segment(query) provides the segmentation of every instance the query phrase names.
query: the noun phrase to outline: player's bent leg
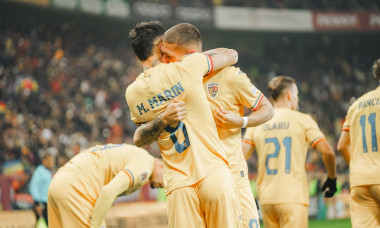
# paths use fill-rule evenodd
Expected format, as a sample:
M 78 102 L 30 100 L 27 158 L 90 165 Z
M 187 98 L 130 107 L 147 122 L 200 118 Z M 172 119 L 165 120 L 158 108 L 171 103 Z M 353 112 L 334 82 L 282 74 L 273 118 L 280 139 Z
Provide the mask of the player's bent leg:
M 241 205 L 242 215 L 242 224 L 244 228 L 259 228 L 260 226 L 259 220 L 259 216 L 256 203 L 250 186 L 244 186 L 236 188 L 238 189 L 238 191 Z
M 285 228 L 304 227 L 308 227 L 308 206 L 303 204 L 297 203 L 293 204 L 279 204 L 275 206 L 280 218 L 280 227 Z
M 380 227 L 380 185 L 370 185 L 368 186 L 359 186 L 351 188 L 350 205 L 350 211 L 351 223 L 353 228 L 362 227 Z
M 223 165 L 215 170 L 205 178 L 199 183 L 199 194 L 201 205 L 201 209 L 204 210 L 207 227 L 229 228 L 242 226 L 241 221 L 241 214 L 240 201 L 238 195 L 236 186 L 234 181 L 227 166 Z
M 279 219 L 279 215 L 278 215 L 276 210 L 275 209 L 275 205 L 271 204 L 270 204 L 261 205 L 261 207 L 264 227 L 276 228 L 280 228 Z
M 200 208 L 200 204 L 198 195 L 196 190 L 197 186 L 190 187 L 184 187 L 177 189 L 173 190 L 167 197 L 167 205 L 168 219 L 169 227 L 174 228 L 178 227 L 189 228 L 197 227 L 202 228 L 206 227 L 203 213 Z

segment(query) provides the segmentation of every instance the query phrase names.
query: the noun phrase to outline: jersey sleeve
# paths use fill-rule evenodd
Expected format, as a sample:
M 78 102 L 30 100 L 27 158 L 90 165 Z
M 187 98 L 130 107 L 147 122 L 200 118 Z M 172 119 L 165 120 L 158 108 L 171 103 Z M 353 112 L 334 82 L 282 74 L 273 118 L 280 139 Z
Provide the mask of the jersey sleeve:
M 117 197 L 128 189 L 131 185 L 130 179 L 128 175 L 123 172 L 119 172 L 109 183 L 104 186 L 100 192 L 99 196 L 96 201 L 96 202 L 91 219 L 91 228 L 96 228 L 100 226 L 106 215 L 108 211 Z
M 239 100 L 241 104 L 250 109 L 253 111 L 256 111 L 262 101 L 262 100 L 264 96 L 261 91 L 256 88 L 251 82 L 247 75 L 238 68 L 233 69 L 235 70 L 234 75 L 235 73 L 234 82 L 234 87 L 236 88 L 233 90 L 237 92 L 236 96 Z
M 149 181 L 149 178 L 153 170 L 152 171 L 154 160 L 154 158 L 150 156 L 141 156 L 137 155 L 136 160 L 135 158 L 131 160 L 128 165 L 124 166 L 123 172 L 129 177 L 130 183 L 129 189 L 127 190 L 126 194 L 129 194 L 135 191 L 144 185 Z
M 188 55 L 184 56 L 184 58 L 179 63 L 186 71 L 190 73 L 191 77 L 193 77 L 198 80 L 202 80 L 203 76 L 208 74 L 212 72 L 213 70 L 213 64 L 212 60 L 210 56 L 202 53 L 195 53 Z
M 132 122 L 139 126 L 141 125 L 141 121 L 136 118 L 136 114 L 132 111 L 135 110 L 137 110 L 132 107 L 133 103 L 133 96 L 132 96 L 134 89 L 133 84 L 131 84 L 131 85 L 127 87 L 125 94 L 125 98 L 128 106 L 130 110 L 130 114 Z
M 243 138 L 243 142 L 246 143 L 253 145 L 255 145 L 254 140 L 254 134 L 255 128 L 253 127 L 249 127 L 251 128 L 246 128 L 246 130 Z
M 138 126 L 142 125 L 141 124 L 141 122 L 137 119 L 132 111 L 130 113 L 132 122 L 136 124 Z
M 319 142 L 326 139 L 324 135 L 321 131 L 318 125 L 314 119 L 311 116 L 307 115 L 303 121 L 304 127 L 305 125 L 306 137 L 308 142 L 313 148 Z
M 352 113 L 354 105 L 351 105 L 349 109 L 348 110 L 347 114 L 344 121 L 342 130 L 345 131 L 349 131 L 350 129 L 350 125 Z

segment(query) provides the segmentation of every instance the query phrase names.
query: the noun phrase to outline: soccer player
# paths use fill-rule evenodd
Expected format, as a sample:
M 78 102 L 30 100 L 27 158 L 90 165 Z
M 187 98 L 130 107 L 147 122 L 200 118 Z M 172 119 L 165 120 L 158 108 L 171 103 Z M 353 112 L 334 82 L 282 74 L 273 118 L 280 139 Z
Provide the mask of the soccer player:
M 380 133 L 379 129 L 380 117 L 380 85 L 377 88 L 363 95 L 352 104 L 348 110 L 345 120 L 340 138 L 338 142 L 337 149 L 342 155 L 349 166 L 350 170 L 350 214 L 352 227 L 380 227 L 380 154 L 378 145 L 380 144 Z M 377 59 L 372 66 L 373 74 L 380 84 L 380 59 Z
M 179 62 L 167 64 L 160 64 L 161 54 L 158 43 L 161 37 L 159 33 L 154 33 L 157 29 L 157 22 L 139 23 L 130 33 L 130 37 L 134 51 L 145 67 L 153 67 L 145 70 L 126 90 L 126 97 L 131 113 L 132 119 L 137 125 L 152 120 L 161 114 L 170 102 L 176 97 L 185 102 L 187 114 L 185 119 L 177 124 L 167 126 L 157 139 L 164 162 L 164 180 L 168 206 L 168 218 L 170 227 L 242 227 L 240 218 L 241 213 L 237 190 L 227 165 L 227 159 L 224 148 L 218 136 L 216 126 L 203 89 L 202 80 L 204 75 L 220 68 L 236 63 L 238 54 L 234 51 L 223 49 L 209 52 L 210 56 L 200 53 L 194 53 L 185 57 Z M 169 29 L 183 39 L 198 42 L 201 38 L 198 29 L 189 24 L 180 24 Z M 163 40 L 171 38 L 165 34 Z
M 242 212 L 243 227 L 259 227 L 259 218 L 257 209 L 248 178 L 248 167 L 242 152 L 241 145 L 241 128 L 257 126 L 273 117 L 273 107 L 265 97 L 250 81 L 246 74 L 238 68 L 230 66 L 210 74 L 203 78 L 203 83 L 211 109 L 214 110 L 214 116 L 217 126 L 219 138 L 227 149 L 227 157 L 229 161 L 231 171 L 238 189 Z M 166 35 L 172 37 L 172 40 L 165 40 L 161 46 L 161 51 L 163 55 L 162 61 L 166 63 L 179 61 L 186 55 L 196 52 L 202 52 L 202 43 L 192 41 L 188 43 L 181 42 L 181 48 L 177 47 L 180 40 L 179 35 L 173 34 L 171 35 L 169 30 Z M 136 145 L 144 145 L 155 140 L 160 133 L 167 124 L 165 123 L 172 117 L 164 113 L 158 118 L 165 118 L 164 122 L 156 119 L 139 127 L 135 133 L 134 139 Z M 173 122 L 179 117 L 184 118 L 186 111 L 182 115 L 179 103 L 178 106 L 172 108 L 178 108 L 179 116 L 173 116 Z M 244 106 L 253 110 L 252 114 L 244 118 Z M 169 106 L 165 111 L 172 113 Z M 159 126 L 160 123 L 165 126 Z M 156 130 L 161 128 L 161 131 Z M 183 103 L 183 101 L 177 101 Z
M 328 173 L 328 177 L 322 188 L 323 192 L 327 187 L 328 189 L 325 193 L 325 197 L 332 197 L 336 191 L 336 175 L 335 156 L 334 152 L 316 123 L 311 116 L 298 111 L 298 90 L 295 82 L 293 78 L 284 76 L 273 77 L 268 86 L 273 102 L 274 110 L 274 115 L 272 119 L 261 126 L 247 129 L 243 139 L 243 152 L 249 157 L 255 148 L 258 156 L 258 174 L 257 179 L 258 191 L 263 217 L 264 227 L 308 227 L 308 206 L 309 202 L 307 181 L 305 167 L 305 163 L 308 145 L 310 145 L 322 153 L 322 158 Z
M 107 213 L 117 196 L 132 193 L 150 181 L 151 187 L 163 187 L 163 164 L 161 159 L 155 158 L 143 149 L 132 145 L 122 144 L 107 144 L 95 146 L 84 151 L 75 156 L 62 167 L 61 167 L 53 178 L 48 191 L 48 218 L 50 227 L 59 228 L 76 227 L 74 228 L 87 227 L 97 228 L 101 226 Z

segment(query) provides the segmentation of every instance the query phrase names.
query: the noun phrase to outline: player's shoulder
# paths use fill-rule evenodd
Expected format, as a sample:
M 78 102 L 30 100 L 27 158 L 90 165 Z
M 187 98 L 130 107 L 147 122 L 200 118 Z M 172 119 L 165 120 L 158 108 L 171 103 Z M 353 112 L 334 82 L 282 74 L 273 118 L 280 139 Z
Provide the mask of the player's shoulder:
M 144 77 L 145 76 L 145 72 L 141 73 L 137 76 L 135 80 L 127 86 L 127 90 L 130 89 L 134 88 L 134 87 L 138 86 L 138 85 Z
M 380 87 L 379 85 L 376 89 L 369 91 L 364 94 L 357 99 L 353 104 L 358 103 L 358 102 L 372 98 L 374 98 L 380 96 Z
M 132 82 L 132 83 L 128 85 L 125 91 L 125 97 L 127 101 L 127 102 L 131 100 L 132 99 L 134 99 L 135 95 L 139 90 L 140 89 L 138 89 L 141 78 L 143 74 L 140 74 L 136 79 L 136 80 Z
M 240 79 L 244 79 L 248 78 L 246 74 L 238 67 L 232 66 L 228 66 L 226 67 L 214 72 L 215 76 L 219 76 L 218 75 L 224 79 L 232 82 Z
M 228 73 L 235 77 L 243 76 L 247 76 L 246 75 L 239 67 L 233 66 L 228 66 L 220 70 L 223 72 Z
M 306 113 L 296 110 L 291 110 L 289 109 L 292 117 L 296 120 L 301 122 L 304 121 L 314 121 L 314 120 L 310 114 Z
M 136 86 L 136 81 L 133 82 L 127 86 L 125 93 L 126 98 L 128 98 L 128 94 L 129 96 L 134 90 Z
M 355 100 L 350 106 L 348 110 L 348 112 L 353 112 L 353 111 L 358 109 L 361 104 L 367 100 L 378 97 L 380 96 L 380 85 L 377 89 L 373 90 L 370 91 L 364 94 Z

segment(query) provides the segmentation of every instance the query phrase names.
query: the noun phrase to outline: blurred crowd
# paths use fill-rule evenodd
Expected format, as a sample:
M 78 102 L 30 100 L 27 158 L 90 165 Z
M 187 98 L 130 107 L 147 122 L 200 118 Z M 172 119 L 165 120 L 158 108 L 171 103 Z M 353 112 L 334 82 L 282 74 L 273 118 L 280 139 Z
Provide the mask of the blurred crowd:
M 132 0 L 132 2 L 137 1 L 143 1 L 153 3 L 159 3 L 168 4 L 174 6 L 202 7 L 225 6 L 248 7 L 262 8 L 281 9 L 299 9 L 322 10 L 349 11 L 353 10 L 356 11 L 380 11 L 380 2 L 372 0 L 337 0 L 333 1 L 325 0 L 312 1 L 298 0 Z
M 380 4 L 378 1 L 368 0 L 337 0 L 333 1 L 323 0 L 314 1 L 294 0 L 214 0 L 215 5 L 237 6 L 244 7 L 271 8 L 290 9 L 301 9 L 322 10 L 351 11 L 349 10 L 362 11 L 380 11 Z
M 1 29 L 0 44 L 0 142 L 0 168 L 5 176 L 12 177 L 10 181 L 14 190 L 24 193 L 28 192 L 27 184 L 34 169 L 40 162 L 40 158 L 46 153 L 52 154 L 57 160 L 57 168 L 63 164 L 82 149 L 98 143 L 114 143 L 131 142 L 131 137 L 134 127 L 130 119 L 124 96 L 125 88 L 137 75 L 141 68 L 130 48 L 121 47 L 116 44 L 108 46 L 101 45 L 91 40 L 91 36 L 85 37 L 70 30 L 70 35 L 58 34 L 41 26 L 24 31 L 16 31 L 9 28 Z
M 129 112 L 124 95 L 125 89 L 138 75 L 143 69 L 126 40 L 98 36 L 64 23 L 59 29 L 48 28 L 42 25 L 30 28 L 17 29 L 13 27 L 0 26 L 0 168 L 1 202 L 9 202 L 2 205 L 3 209 L 29 208 L 32 202 L 29 196 L 28 185 L 33 172 L 46 153 L 52 154 L 56 162 L 53 172 L 81 150 L 95 144 L 132 142 L 133 133 L 136 127 L 130 120 Z M 330 142 L 334 147 L 341 130 L 341 124 L 347 109 L 352 99 L 375 87 L 377 82 L 370 76 L 371 65 L 380 51 L 373 46 L 377 41 L 369 36 L 343 38 L 332 34 L 313 36 L 260 35 L 246 34 L 239 41 L 233 38 L 237 34 L 223 34 L 215 35 L 215 31 L 202 31 L 206 48 L 213 48 L 217 45 L 233 47 L 239 51 L 239 66 L 248 73 L 255 85 L 267 95 L 266 85 L 270 78 L 279 75 L 287 75 L 296 78 L 300 94 L 300 110 L 313 115 Z M 324 169 L 319 155 L 311 150 L 308 157 L 307 168 L 309 172 L 318 172 Z M 338 172 L 347 174 L 347 167 L 342 159 L 338 157 Z M 250 172 L 256 172 L 256 161 L 254 157 L 249 160 Z M 153 145 L 148 149 L 159 155 L 158 147 Z

